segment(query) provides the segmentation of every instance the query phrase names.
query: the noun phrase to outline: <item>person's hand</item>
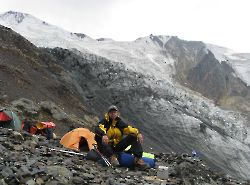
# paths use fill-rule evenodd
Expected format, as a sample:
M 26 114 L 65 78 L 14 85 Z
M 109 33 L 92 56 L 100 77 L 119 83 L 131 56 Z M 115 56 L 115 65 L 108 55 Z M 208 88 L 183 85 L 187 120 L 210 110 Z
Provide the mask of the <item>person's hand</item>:
M 138 141 L 142 144 L 144 140 L 142 134 L 139 133 L 137 136 Z
M 107 135 L 103 135 L 102 137 L 102 141 L 104 144 L 108 144 L 109 143 L 109 139 Z

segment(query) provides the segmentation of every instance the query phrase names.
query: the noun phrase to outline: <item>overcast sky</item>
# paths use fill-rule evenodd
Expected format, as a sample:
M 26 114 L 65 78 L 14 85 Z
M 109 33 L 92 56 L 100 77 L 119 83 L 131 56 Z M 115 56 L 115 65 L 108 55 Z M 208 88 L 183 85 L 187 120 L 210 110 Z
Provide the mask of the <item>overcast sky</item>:
M 77 32 L 86 34 L 95 39 L 101 37 L 112 38 L 119 41 L 131 41 L 141 37 L 147 36 L 151 34 L 158 35 L 173 35 L 185 40 L 200 40 L 205 42 L 227 47 L 239 52 L 250 52 L 250 26 L 249 22 L 250 14 L 250 0 L 0 0 L 0 14 L 10 10 L 28 13 L 47 22 L 72 32 Z

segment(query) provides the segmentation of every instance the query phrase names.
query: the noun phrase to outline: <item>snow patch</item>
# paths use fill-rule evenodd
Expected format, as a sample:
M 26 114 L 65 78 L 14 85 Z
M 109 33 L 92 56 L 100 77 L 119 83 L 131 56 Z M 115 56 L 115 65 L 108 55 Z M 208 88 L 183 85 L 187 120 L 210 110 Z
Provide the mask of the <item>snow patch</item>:
M 249 85 L 250 87 L 250 54 L 248 53 L 243 54 L 237 53 L 236 53 L 232 50 L 227 48 L 214 45 L 210 44 L 206 44 L 207 48 L 208 49 L 214 53 L 215 57 L 219 62 L 226 61 L 235 71 L 236 76 L 246 83 L 248 87 Z

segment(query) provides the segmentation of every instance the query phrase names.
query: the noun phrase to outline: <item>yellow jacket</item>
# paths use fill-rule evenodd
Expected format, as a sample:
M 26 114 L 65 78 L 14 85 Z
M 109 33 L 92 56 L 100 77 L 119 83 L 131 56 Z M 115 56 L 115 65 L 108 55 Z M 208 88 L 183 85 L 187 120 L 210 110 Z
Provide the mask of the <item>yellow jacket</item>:
M 100 121 L 98 126 L 96 130 L 96 134 L 99 136 L 107 135 L 109 139 L 109 142 L 113 143 L 114 146 L 122 140 L 123 135 L 127 135 L 132 134 L 137 136 L 139 132 L 138 129 L 131 126 L 122 121 L 120 117 L 117 117 L 116 120 L 114 120 L 110 119 L 107 113 L 106 113 L 103 120 Z

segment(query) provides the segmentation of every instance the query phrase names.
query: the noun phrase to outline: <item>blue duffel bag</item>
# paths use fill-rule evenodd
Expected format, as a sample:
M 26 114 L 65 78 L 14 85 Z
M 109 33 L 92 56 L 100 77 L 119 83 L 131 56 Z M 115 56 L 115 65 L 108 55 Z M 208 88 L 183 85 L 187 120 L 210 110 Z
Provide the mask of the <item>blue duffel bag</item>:
M 118 160 L 121 166 L 126 167 L 128 167 L 129 168 L 134 166 L 134 156 L 131 154 L 123 152 L 122 151 L 119 155 Z M 142 160 L 146 163 L 152 168 L 156 167 L 155 166 L 155 159 L 147 157 L 142 157 Z

